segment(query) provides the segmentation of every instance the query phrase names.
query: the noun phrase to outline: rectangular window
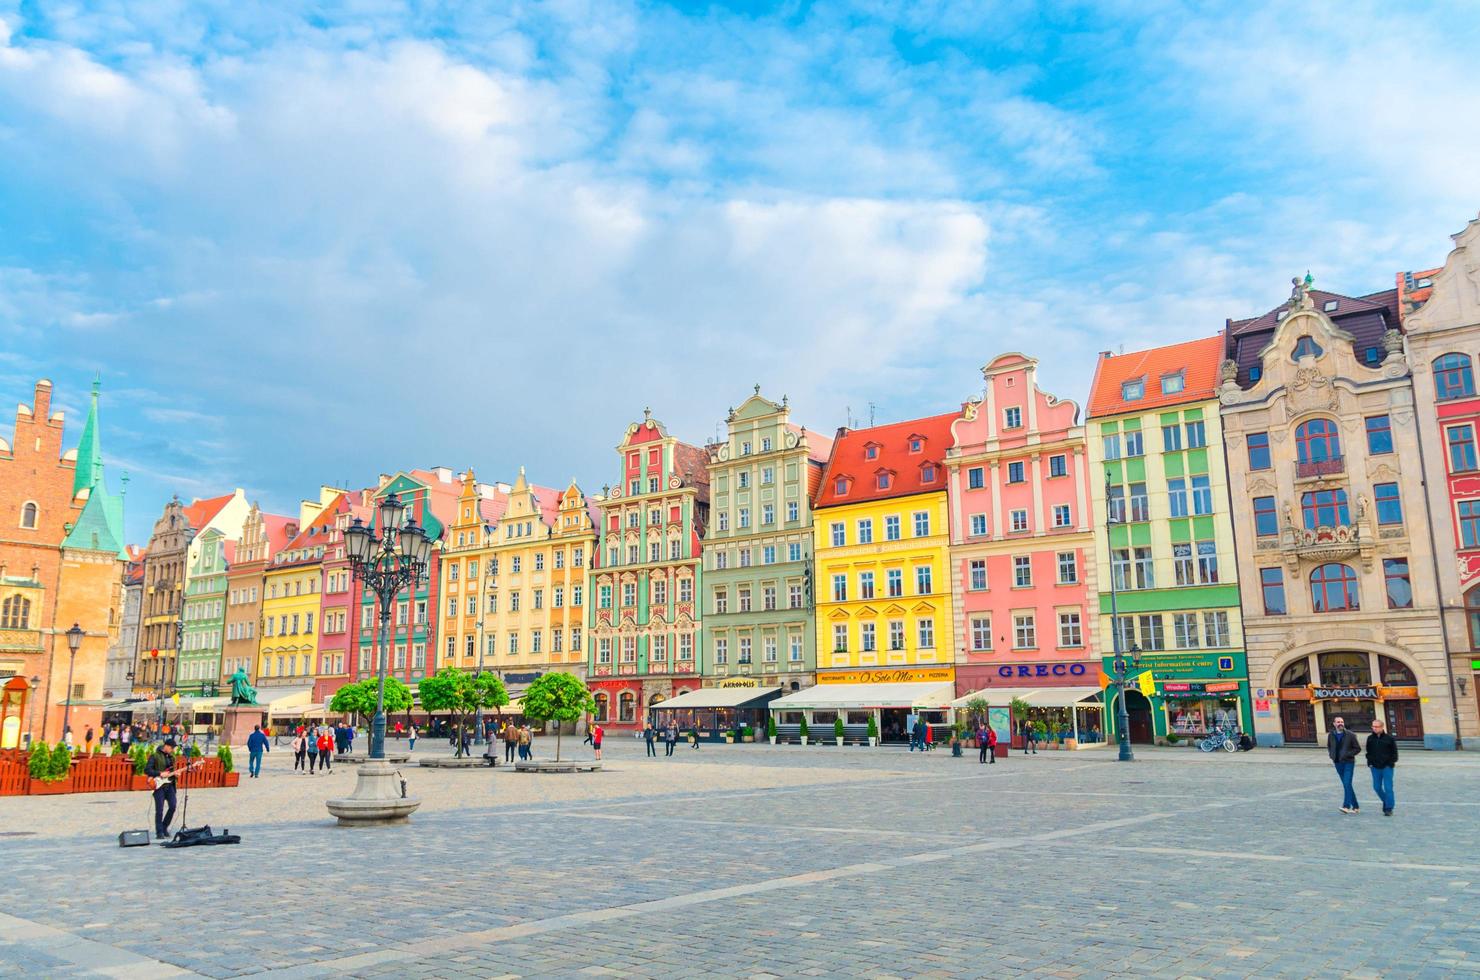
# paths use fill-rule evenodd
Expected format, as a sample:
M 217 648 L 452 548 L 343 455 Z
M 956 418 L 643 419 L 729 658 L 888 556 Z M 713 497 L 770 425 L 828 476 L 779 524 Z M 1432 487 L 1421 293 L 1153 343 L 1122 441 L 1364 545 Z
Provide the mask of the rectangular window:
M 737 527 L 741 529 L 749 528 L 750 524 L 750 513 L 749 508 L 743 507 L 738 509 L 737 518 Z
M 1141 638 L 1141 645 L 1144 650 L 1153 651 L 1165 650 L 1165 643 L 1162 618 L 1158 613 L 1153 615 L 1142 615 L 1138 617 L 1138 625 Z
M 717 530 L 721 532 L 727 532 L 729 529 L 729 515 L 727 511 L 720 510 L 718 514 L 717 519 Z
M 1105 461 L 1114 461 L 1122 458 L 1120 436 L 1117 434 L 1103 436 L 1103 453 Z
M 1184 587 L 1196 584 L 1192 545 L 1188 543 L 1176 543 L 1172 546 L 1174 569 L 1174 577 L 1177 587 Z
M 802 661 L 803 657 L 803 641 L 801 633 L 791 632 L 788 636 L 788 661 L 794 663 L 798 663 Z
M 1126 518 L 1125 488 L 1121 486 L 1110 486 L 1107 491 L 1107 512 L 1111 523 L 1124 523 Z
M 1049 475 L 1051 478 L 1056 477 L 1062 477 L 1067 475 L 1067 457 L 1062 454 L 1056 454 L 1049 457 Z
M 1202 448 L 1206 446 L 1205 423 L 1201 420 L 1186 422 L 1186 444 L 1189 449 Z
M 1374 499 L 1377 516 L 1378 525 L 1400 525 L 1404 522 L 1398 483 L 1379 483 L 1374 485 Z
M 1149 521 L 1149 500 L 1146 483 L 1131 483 L 1129 487 L 1128 497 L 1130 522 L 1144 522 Z
M 901 539 L 901 522 L 898 515 L 885 516 L 885 539 L 888 541 L 896 541 Z
M 1059 613 L 1059 646 L 1073 648 L 1083 646 L 1081 615 L 1077 612 Z
M 1182 437 L 1182 431 L 1179 425 L 1173 424 L 1174 425 L 1162 426 L 1162 431 L 1164 447 L 1164 451 L 1169 452 L 1181 450 L 1183 448 Z
M 1144 450 L 1143 433 L 1139 430 L 1124 432 L 1125 454 L 1127 458 L 1144 457 Z
M 739 549 L 738 555 L 739 560 L 738 564 L 740 568 L 751 567 L 752 550 L 748 547 Z
M 905 646 L 905 625 L 903 620 L 890 620 L 887 625 L 889 649 L 893 651 L 902 651 Z
M 1393 437 L 1390 418 L 1388 415 L 1366 417 L 1365 422 L 1369 454 L 1375 455 L 1382 454 L 1391 454 L 1394 450 Z
M 1004 428 L 1009 429 L 1013 429 L 1020 428 L 1022 424 L 1021 419 L 1021 409 L 1017 407 L 1009 407 L 1004 410 Z
M 799 520 L 799 503 L 794 501 L 787 503 L 787 522 L 795 522 Z
M 969 518 L 969 534 L 972 536 L 986 536 L 987 530 L 986 515 L 982 514 L 972 514 Z
M 1130 587 L 1130 549 L 1114 549 L 1110 553 L 1114 586 L 1117 591 L 1127 591 Z
M 1134 551 L 1133 571 L 1134 573 L 1135 589 L 1150 589 L 1155 588 L 1154 573 L 1154 564 L 1152 558 L 1152 551 L 1150 547 L 1136 547 Z
M 721 588 L 716 588 L 714 592 L 714 612 L 721 615 L 728 613 L 728 593 L 727 589 Z
M 651 589 L 651 601 L 654 606 L 667 606 L 667 580 L 659 579 L 652 582 Z M 535 594 L 536 599 L 535 608 L 540 608 L 539 601 L 540 592 L 537 590 Z
M 1014 578 L 1014 586 L 1020 588 L 1032 587 L 1032 579 L 1031 556 L 1013 556 Z
M 973 467 L 968 470 L 968 489 L 982 489 L 984 486 L 984 471 L 982 467 Z
M 1219 580 L 1218 558 L 1215 541 L 1200 541 L 1196 543 L 1198 568 L 1198 578 L 1199 584 L 1217 584 Z
M 864 622 L 860 624 L 860 634 L 861 650 L 864 652 L 875 652 L 877 648 L 876 641 L 876 625 L 871 622 Z
M 1026 532 L 1028 529 L 1028 512 L 1024 509 L 1014 509 L 1010 514 L 1012 532 L 1017 533 Z
M 902 570 L 897 568 L 886 570 L 886 577 L 887 593 L 890 598 L 897 598 L 903 596 L 902 578 Z
M 1253 511 L 1256 534 L 1262 537 L 1279 535 L 1279 523 L 1275 498 L 1270 496 L 1253 497 Z
M 678 581 L 678 601 L 681 603 L 689 603 L 693 601 L 693 595 L 694 583 L 692 578 L 680 578 Z
M 1059 552 L 1056 557 L 1058 583 L 1065 585 L 1077 584 L 1078 580 L 1077 571 L 1077 556 L 1075 552 Z
M 1265 615 L 1285 615 L 1287 611 L 1283 577 L 1283 569 L 1276 567 L 1265 567 L 1260 569 L 1260 580 L 1264 611 Z
M 776 586 L 768 584 L 762 587 L 763 611 L 774 611 L 776 608 Z
M 859 571 L 859 598 L 865 600 L 874 599 L 874 573 L 871 571 Z
M 603 637 L 598 640 L 597 655 L 597 662 L 600 664 L 610 664 L 612 661 L 612 639 L 608 637 Z
M 651 659 L 657 663 L 662 663 L 667 661 L 667 645 L 668 637 L 664 634 L 656 634 L 651 639 Z
M 1072 514 L 1070 505 L 1066 504 L 1060 504 L 1053 507 L 1054 528 L 1066 528 L 1072 526 Z
M 1388 609 L 1406 609 L 1414 607 L 1408 560 L 1405 558 L 1383 559 L 1383 568 Z
M 764 504 L 762 507 L 762 525 L 770 525 L 774 524 L 774 504 Z
M 968 569 L 968 588 L 972 590 L 985 590 L 987 586 L 987 569 L 985 560 L 977 559 L 969 561 Z
M 842 602 L 847 601 L 847 578 L 846 574 L 839 573 L 832 576 L 832 597 L 834 602 Z
M 1025 482 L 1025 472 L 1024 463 L 1020 461 L 1017 461 L 1008 463 L 1008 484 L 1015 484 Z
M 714 663 L 717 665 L 724 665 L 728 663 L 728 639 L 723 636 L 715 636 L 713 650 L 714 654 Z
M 1200 634 L 1199 619 L 1197 613 L 1173 613 L 1173 617 L 1175 647 L 1179 649 L 1195 649 L 1200 647 Z
M 538 654 L 542 652 L 542 631 L 539 629 L 533 629 L 531 635 L 531 653 Z
M 1477 470 L 1477 461 L 1474 431 L 1471 425 L 1450 426 L 1446 431 L 1446 437 L 1451 472 L 1463 472 Z
M 833 630 L 834 644 L 834 652 L 843 653 L 847 651 L 848 647 L 848 628 L 846 624 L 834 624 Z
M 925 537 L 930 535 L 930 520 L 928 512 L 915 512 L 913 516 L 914 537 Z
M 873 540 L 872 534 L 873 530 L 873 523 L 871 519 L 861 519 L 857 521 L 857 539 L 859 544 L 870 544 Z
M 991 621 L 989 616 L 972 616 L 970 622 L 972 642 L 972 649 L 978 651 L 988 651 L 992 649 Z
M 623 583 L 622 594 L 622 603 L 624 607 L 631 607 L 636 605 L 636 584 L 631 582 Z M 517 611 L 518 605 L 517 600 L 518 592 L 512 594 L 511 599 L 511 611 Z
M 564 604 L 564 587 L 558 586 L 553 589 L 552 598 L 552 604 L 554 608 L 563 608 Z
M 800 583 L 790 583 L 788 586 L 788 608 L 793 609 L 801 609 L 803 597 L 802 586 Z
M 612 586 L 609 584 L 600 584 L 598 602 L 600 608 L 604 609 L 608 609 L 612 608 Z
M 846 535 L 845 524 L 842 522 L 831 522 L 830 527 L 831 543 L 833 547 L 843 547 L 846 543 Z
M 1175 518 L 1188 516 L 1188 499 L 1185 479 L 1178 478 L 1168 480 L 1168 496 L 1170 517 Z
M 802 560 L 802 546 L 800 542 L 794 542 L 788 543 L 788 560 L 791 562 L 798 562 Z
M 933 618 L 922 618 L 917 621 L 917 629 L 918 649 L 925 650 L 933 650 L 935 646 L 934 622 Z
M 1036 633 L 1035 616 L 1031 614 L 1018 614 L 1013 616 L 1014 622 L 1014 649 L 1031 649 L 1036 648 Z
M 1480 548 L 1480 501 L 1474 500 L 1467 500 L 1458 502 L 1457 509 L 1462 544 L 1464 548 Z M 1480 632 L 1477 632 L 1476 641 L 1480 643 Z
M 1192 511 L 1194 515 L 1209 515 L 1213 513 L 1213 498 L 1210 486 L 1210 478 L 1206 476 L 1193 476 L 1191 480 L 1192 490 Z
M 917 595 L 928 595 L 932 593 L 932 570 L 931 566 L 925 565 L 915 567 L 916 577 Z
M 1119 650 L 1123 652 L 1129 650 L 1132 646 L 1136 645 L 1135 622 L 1134 618 L 1127 616 L 1118 617 L 1114 624 L 1114 631 L 1115 637 L 1118 641 Z
M 1212 648 L 1221 648 L 1231 646 L 1231 637 L 1229 615 L 1226 611 L 1207 611 L 1203 613 L 1205 646 Z

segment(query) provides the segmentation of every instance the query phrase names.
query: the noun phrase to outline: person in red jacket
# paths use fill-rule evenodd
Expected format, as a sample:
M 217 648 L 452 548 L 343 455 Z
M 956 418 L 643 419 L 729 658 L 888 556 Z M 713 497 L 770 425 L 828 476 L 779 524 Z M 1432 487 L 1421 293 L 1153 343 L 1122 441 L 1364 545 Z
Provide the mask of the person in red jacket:
M 321 728 L 318 733 L 316 743 L 321 769 L 326 772 L 331 770 L 331 756 L 334 745 L 333 740 L 328 733 L 327 729 Z
M 927 722 L 924 726 L 924 731 L 925 751 L 931 751 L 933 748 L 933 726 Z
M 592 725 L 590 732 L 594 753 L 594 758 L 599 761 L 602 759 L 602 743 L 604 736 L 604 730 L 599 723 Z

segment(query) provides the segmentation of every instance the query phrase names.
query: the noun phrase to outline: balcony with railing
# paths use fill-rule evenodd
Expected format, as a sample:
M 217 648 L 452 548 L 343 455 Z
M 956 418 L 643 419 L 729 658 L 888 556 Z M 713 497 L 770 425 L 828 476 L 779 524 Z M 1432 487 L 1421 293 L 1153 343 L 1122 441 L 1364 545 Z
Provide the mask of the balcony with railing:
M 1318 460 L 1299 461 L 1296 465 L 1296 479 L 1300 480 L 1338 475 L 1345 473 L 1345 465 L 1344 456 L 1337 455 Z

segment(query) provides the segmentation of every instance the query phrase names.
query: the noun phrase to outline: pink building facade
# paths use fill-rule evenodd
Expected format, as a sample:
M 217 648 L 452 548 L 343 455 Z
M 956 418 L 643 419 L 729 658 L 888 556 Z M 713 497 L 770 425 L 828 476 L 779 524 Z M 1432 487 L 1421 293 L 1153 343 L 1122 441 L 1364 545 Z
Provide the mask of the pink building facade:
M 954 612 L 957 627 L 956 684 L 959 695 L 986 689 L 1025 689 L 1098 685 L 1100 663 L 1092 617 L 1096 596 L 1087 447 L 1077 404 L 1043 392 L 1036 385 L 1036 360 L 1018 353 L 1001 354 L 983 369 L 985 388 L 980 400 L 968 402 L 952 428 L 954 443 L 947 457 Z

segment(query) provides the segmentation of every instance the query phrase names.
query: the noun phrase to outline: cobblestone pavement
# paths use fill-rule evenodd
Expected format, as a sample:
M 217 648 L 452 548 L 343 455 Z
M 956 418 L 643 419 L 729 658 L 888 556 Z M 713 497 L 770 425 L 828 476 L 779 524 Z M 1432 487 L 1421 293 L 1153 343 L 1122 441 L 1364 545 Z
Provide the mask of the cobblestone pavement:
M 940 750 L 927 756 L 890 749 L 747 746 L 679 747 L 673 759 L 645 760 L 640 745 L 608 742 L 609 771 L 591 776 L 535 776 L 485 770 L 413 773 L 413 785 L 430 803 L 407 826 L 336 828 L 321 809 L 327 783 L 279 771 L 234 791 L 195 792 L 193 813 L 244 834 L 240 847 L 118 850 L 116 830 L 140 824 L 144 796 L 0 799 L 0 863 L 8 879 L 0 912 L 0 975 L 528 977 L 984 976 L 1367 977 L 1480 975 L 1480 860 L 1474 844 L 1480 800 L 1480 757 L 1407 752 L 1398 770 L 1398 814 L 1384 819 L 1364 780 L 1361 816 L 1339 814 L 1339 784 L 1321 754 L 1290 749 L 1207 756 L 1184 750 L 1143 750 L 1136 765 L 1116 765 L 1111 750 L 1017 756 L 989 768 Z

